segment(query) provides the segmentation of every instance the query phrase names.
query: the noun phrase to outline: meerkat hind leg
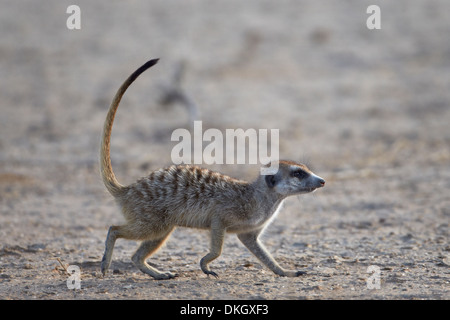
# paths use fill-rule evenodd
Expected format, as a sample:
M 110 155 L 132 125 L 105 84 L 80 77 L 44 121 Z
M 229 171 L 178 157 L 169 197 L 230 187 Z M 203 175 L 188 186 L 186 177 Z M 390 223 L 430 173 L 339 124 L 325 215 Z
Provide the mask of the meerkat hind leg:
M 114 247 L 116 239 L 121 237 L 120 234 L 120 226 L 111 226 L 108 231 L 108 232 L 105 243 L 105 250 L 101 263 L 101 271 L 103 275 L 105 275 L 110 266 Z
M 143 241 L 135 253 L 132 257 L 133 262 L 142 272 L 151 276 L 156 280 L 162 280 L 174 278 L 178 275 L 173 274 L 169 272 L 162 272 L 156 268 L 149 265 L 145 260 L 159 249 L 169 236 L 172 230 L 171 230 L 161 238 Z
M 306 274 L 305 272 L 301 271 L 290 270 L 286 270 L 279 265 L 276 261 L 270 254 L 258 239 L 261 229 L 255 232 L 243 233 L 237 235 L 241 241 L 261 262 L 275 273 L 281 276 L 294 277 Z

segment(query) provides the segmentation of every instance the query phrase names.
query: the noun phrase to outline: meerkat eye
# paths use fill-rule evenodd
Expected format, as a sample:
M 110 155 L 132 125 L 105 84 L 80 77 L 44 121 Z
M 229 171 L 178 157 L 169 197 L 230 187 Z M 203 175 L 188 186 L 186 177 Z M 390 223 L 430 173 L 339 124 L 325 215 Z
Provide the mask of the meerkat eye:
M 293 176 L 301 180 L 302 179 L 306 178 L 308 175 L 308 173 L 302 170 L 300 170 L 293 172 L 292 175 Z

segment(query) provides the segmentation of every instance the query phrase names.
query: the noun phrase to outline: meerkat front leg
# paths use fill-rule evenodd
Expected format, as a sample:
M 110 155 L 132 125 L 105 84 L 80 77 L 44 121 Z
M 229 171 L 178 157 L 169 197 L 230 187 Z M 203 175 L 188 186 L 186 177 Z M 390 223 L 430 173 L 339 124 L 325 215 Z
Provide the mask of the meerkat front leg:
M 216 220 L 211 223 L 211 239 L 210 252 L 205 256 L 201 259 L 200 264 L 201 269 L 204 273 L 208 275 L 212 275 L 217 278 L 219 277 L 215 272 L 211 271 L 208 265 L 210 262 L 219 257 L 222 251 L 225 233 L 225 228 L 221 225 L 220 221 Z
M 305 272 L 292 270 L 286 270 L 280 266 L 270 254 L 259 240 L 258 238 L 262 230 L 258 230 L 247 233 L 242 233 L 237 235 L 240 240 L 260 261 L 277 275 L 291 277 L 296 277 L 305 274 Z

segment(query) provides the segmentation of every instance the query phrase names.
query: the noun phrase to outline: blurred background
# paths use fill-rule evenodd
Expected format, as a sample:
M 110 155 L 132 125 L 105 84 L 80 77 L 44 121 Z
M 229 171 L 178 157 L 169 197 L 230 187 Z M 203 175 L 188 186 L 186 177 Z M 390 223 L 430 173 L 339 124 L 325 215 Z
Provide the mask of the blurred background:
M 399 235 L 413 234 L 417 239 L 432 239 L 441 248 L 448 247 L 448 221 L 450 213 L 450 32 L 449 2 L 445 0 L 417 1 L 327 1 L 218 1 L 200 0 L 178 1 L 60 1 L 0 1 L 0 237 L 5 245 L 37 243 L 51 251 L 52 245 L 64 247 L 69 236 L 74 247 L 92 240 L 93 251 L 101 253 L 106 227 L 121 220 L 98 175 L 98 156 L 101 131 L 109 104 L 117 89 L 130 73 L 150 58 L 161 58 L 159 63 L 140 77 L 125 94 L 113 129 L 112 144 L 113 167 L 119 180 L 124 184 L 131 183 L 149 171 L 170 164 L 170 152 L 175 143 L 170 141 L 171 132 L 177 128 L 190 128 L 190 114 L 183 104 L 161 105 L 161 94 L 173 81 L 178 65 L 184 65 L 180 86 L 198 107 L 198 120 L 203 120 L 203 128 L 255 128 L 280 129 L 280 158 L 304 162 L 327 181 L 327 187 L 302 200 L 303 222 L 308 226 L 331 222 L 347 235 L 350 227 L 374 230 L 387 221 L 402 230 Z M 259 171 L 235 165 L 212 166 L 234 177 L 252 179 Z M 374 3 L 381 8 L 381 30 L 368 30 L 366 8 Z M 81 30 L 69 30 L 65 24 L 70 15 L 65 11 L 73 3 L 81 8 Z M 291 222 L 294 216 L 286 214 L 281 223 Z M 288 212 L 296 212 L 295 206 L 287 205 Z

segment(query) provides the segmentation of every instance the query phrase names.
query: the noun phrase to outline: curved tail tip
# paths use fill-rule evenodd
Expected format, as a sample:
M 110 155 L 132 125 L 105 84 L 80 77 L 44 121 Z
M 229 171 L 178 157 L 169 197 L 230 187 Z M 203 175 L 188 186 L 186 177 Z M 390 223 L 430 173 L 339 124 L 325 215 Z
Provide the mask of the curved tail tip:
M 145 66 L 150 67 L 156 64 L 159 60 L 159 58 L 155 58 L 157 59 L 152 59 L 145 63 Z

